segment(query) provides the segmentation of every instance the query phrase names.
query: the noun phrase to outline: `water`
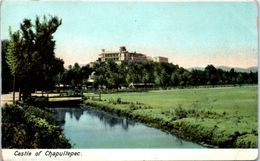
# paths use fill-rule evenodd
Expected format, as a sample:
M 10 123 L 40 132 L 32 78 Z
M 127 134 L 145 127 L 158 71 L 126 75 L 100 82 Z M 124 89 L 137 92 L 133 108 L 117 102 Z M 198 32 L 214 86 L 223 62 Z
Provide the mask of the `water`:
M 74 148 L 203 148 L 202 146 L 189 142 L 180 139 L 175 136 L 161 131 L 157 129 L 146 126 L 144 124 L 133 121 L 123 117 L 119 117 L 106 112 L 91 108 L 82 107 L 78 107 L 72 108 L 54 108 L 55 117 L 60 123 L 63 129 L 66 136 L 70 141 Z

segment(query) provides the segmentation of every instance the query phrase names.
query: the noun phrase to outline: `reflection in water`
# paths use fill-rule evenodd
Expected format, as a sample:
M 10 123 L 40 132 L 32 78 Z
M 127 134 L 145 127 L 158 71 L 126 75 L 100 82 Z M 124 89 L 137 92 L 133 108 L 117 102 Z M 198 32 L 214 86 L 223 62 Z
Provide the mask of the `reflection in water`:
M 70 141 L 74 148 L 204 148 L 199 145 L 189 142 L 183 140 L 154 128 L 148 127 L 143 124 L 126 119 L 128 118 L 121 117 L 99 110 L 93 108 L 81 107 L 69 107 L 65 108 L 51 108 L 54 112 L 56 120 L 61 124 L 64 130 L 65 135 Z
M 85 113 L 85 112 L 93 117 L 95 117 L 99 118 L 99 120 L 103 122 L 106 127 L 107 125 L 112 128 L 113 127 L 116 125 L 121 125 L 124 130 L 127 130 L 129 125 L 134 126 L 136 122 L 130 121 L 126 118 L 118 117 L 111 115 L 110 114 L 103 111 L 98 111 L 92 108 L 84 108 L 80 107 L 76 108 L 71 108 L 67 107 L 69 108 L 53 108 L 54 114 L 58 123 L 59 123 L 63 126 L 65 123 L 65 117 L 67 112 L 72 120 L 73 117 L 75 117 L 77 121 L 79 121 L 81 116 Z
M 69 113 L 71 119 L 72 117 L 73 119 L 73 115 L 75 117 L 77 121 L 80 119 L 81 115 L 83 115 L 84 109 L 83 111 L 80 107 L 79 109 L 75 108 L 55 108 L 51 110 L 55 111 L 54 112 L 55 118 L 56 116 L 56 121 L 60 123 L 62 125 L 64 125 L 65 121 L 65 117 L 66 113 Z
M 128 119 L 126 118 L 118 117 L 111 115 L 110 114 L 103 111 L 98 111 L 94 109 L 89 108 L 85 110 L 87 113 L 93 117 L 98 117 L 100 120 L 101 121 L 106 125 L 104 126 L 110 125 L 108 126 L 112 128 L 116 125 L 121 125 L 123 129 L 127 130 L 128 128 L 129 123 L 130 125 L 134 126 L 135 123 L 132 121 L 128 121 Z

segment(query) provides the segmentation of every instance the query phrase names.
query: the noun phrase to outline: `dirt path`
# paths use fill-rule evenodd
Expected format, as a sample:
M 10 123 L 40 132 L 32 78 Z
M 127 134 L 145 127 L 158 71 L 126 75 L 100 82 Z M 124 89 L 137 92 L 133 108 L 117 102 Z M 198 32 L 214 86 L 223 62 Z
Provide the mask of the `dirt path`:
M 12 104 L 13 102 L 13 93 L 11 92 L 7 94 L 2 94 L 1 97 L 1 106 L 5 104 Z M 16 92 L 15 95 L 15 100 L 18 100 L 19 92 Z
M 12 104 L 13 102 L 13 93 L 11 92 L 7 94 L 2 94 L 1 97 L 1 106 L 5 104 Z M 66 97 L 60 97 L 56 98 L 49 98 L 51 102 L 52 101 L 57 101 L 72 100 L 79 100 L 82 98 L 80 97 L 74 97 L 70 98 Z M 60 95 L 56 93 L 50 93 L 52 94 L 48 94 L 49 97 L 53 97 L 58 96 Z M 32 93 L 32 96 L 42 96 L 43 95 L 41 93 Z M 18 100 L 19 94 L 19 92 L 16 92 L 15 95 L 15 100 Z M 46 98 L 47 94 L 44 94 L 43 96 L 45 96 Z

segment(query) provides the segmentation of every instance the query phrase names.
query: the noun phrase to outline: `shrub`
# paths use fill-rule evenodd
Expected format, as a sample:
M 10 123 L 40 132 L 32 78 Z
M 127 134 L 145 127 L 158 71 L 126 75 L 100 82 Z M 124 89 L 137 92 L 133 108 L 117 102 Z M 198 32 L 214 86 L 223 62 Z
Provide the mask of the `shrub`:
M 132 111 L 135 110 L 139 108 L 133 103 L 131 103 L 129 107 L 131 111 L 132 109 Z
M 256 135 L 251 134 L 248 134 L 238 137 L 235 143 L 235 145 L 238 147 L 242 147 L 243 149 L 243 147 L 247 148 L 251 147 L 249 148 L 257 148 L 258 146 L 257 144 L 258 140 L 258 136 Z
M 188 117 L 187 116 L 187 110 L 183 109 L 181 105 L 178 105 L 177 109 L 176 107 L 174 111 L 177 118 L 175 119 L 180 119 Z
M 5 148 L 71 148 L 70 142 L 66 139 L 61 127 L 56 125 L 53 117 L 49 111 L 33 106 L 29 106 L 25 104 L 19 105 L 5 105 L 2 109 L 2 147 Z
M 122 103 L 121 98 L 117 98 L 116 102 L 117 104 L 121 104 Z
M 26 104 L 39 107 L 45 107 L 49 105 L 48 98 L 44 97 L 29 97 L 23 102 Z
M 198 118 L 214 118 L 221 117 L 224 116 L 217 113 L 214 111 L 210 110 L 206 110 L 194 108 L 182 108 L 181 104 L 180 106 L 179 104 L 178 107 L 174 109 L 174 115 L 172 120 L 180 119 L 189 117 Z

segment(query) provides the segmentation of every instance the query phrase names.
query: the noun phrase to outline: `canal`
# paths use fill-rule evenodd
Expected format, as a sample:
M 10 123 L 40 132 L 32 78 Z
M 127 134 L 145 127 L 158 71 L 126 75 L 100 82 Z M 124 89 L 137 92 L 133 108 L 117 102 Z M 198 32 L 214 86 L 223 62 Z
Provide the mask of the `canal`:
M 203 148 L 202 146 L 189 142 L 182 140 L 173 135 L 166 133 L 154 128 L 149 127 L 141 123 L 133 121 L 123 117 L 119 117 L 115 115 L 99 110 L 93 108 L 83 107 L 68 107 L 64 108 L 53 108 L 56 120 L 59 122 L 64 130 L 65 135 L 70 141 L 74 148 Z

